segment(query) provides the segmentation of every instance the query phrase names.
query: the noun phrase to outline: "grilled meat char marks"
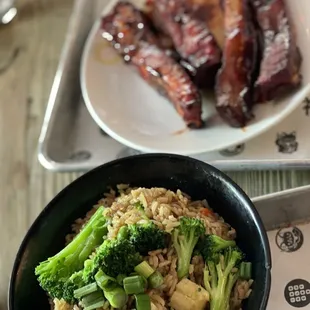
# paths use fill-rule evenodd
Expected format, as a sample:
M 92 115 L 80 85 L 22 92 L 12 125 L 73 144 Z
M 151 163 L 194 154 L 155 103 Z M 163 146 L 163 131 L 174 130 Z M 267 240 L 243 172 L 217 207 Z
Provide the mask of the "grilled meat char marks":
M 251 112 L 252 102 L 252 87 L 254 82 L 257 56 L 257 37 L 250 9 L 247 0 L 224 0 L 225 20 L 225 28 L 226 38 L 223 53 L 223 64 L 221 69 L 219 70 L 217 78 L 216 91 L 217 102 L 216 107 L 221 117 L 233 127 L 244 127 L 247 123 L 253 117 Z
M 113 12 L 102 19 L 102 24 L 103 37 L 109 41 L 118 53 L 122 55 L 126 61 L 135 66 L 142 77 L 146 81 L 170 99 L 178 112 L 182 116 L 188 127 L 195 128 L 201 127 L 203 123 L 201 117 L 201 96 L 197 88 L 190 79 L 190 78 L 183 68 L 172 58 L 165 53 L 158 45 L 157 39 L 155 35 L 147 24 L 144 14 L 138 10 L 131 4 L 127 2 L 119 2 L 114 8 Z
M 283 0 L 253 0 L 253 3 L 258 23 L 263 35 L 264 40 L 263 45 L 263 58 L 261 64 L 259 76 L 255 84 L 255 102 L 264 102 L 275 99 L 279 95 L 292 89 L 300 85 L 301 81 L 301 76 L 299 72 L 301 64 L 301 55 L 297 46 L 293 26 L 290 22 L 285 8 L 285 4 Z
M 176 50 L 182 58 L 181 64 L 190 72 L 196 85 L 202 88 L 214 85 L 214 77 L 216 72 L 219 68 L 221 60 L 221 51 L 212 35 L 203 21 L 193 17 L 187 9 L 186 10 L 185 0 L 155 0 L 153 4 L 153 13 L 157 25 L 160 25 L 161 29 L 171 37 Z
M 115 5 L 112 13 L 102 19 L 102 35 L 126 61 L 135 66 L 141 77 L 169 99 L 189 127 L 198 128 L 202 126 L 201 96 L 197 87 L 204 88 L 212 86 L 215 78 L 216 108 L 221 117 L 233 127 L 244 127 L 254 117 L 251 111 L 254 104 L 271 100 L 301 84 L 300 68 L 302 60 L 296 41 L 294 30 L 289 20 L 285 7 L 284 0 L 148 0 L 150 8 L 150 16 L 134 7 L 130 2 L 122 1 Z
M 158 44 L 158 40 L 155 34 L 151 30 L 148 24 L 148 20 L 144 14 L 134 7 L 131 3 L 124 1 L 116 4 L 112 12 L 108 15 L 102 18 L 101 25 L 102 36 L 111 43 L 115 50 L 124 57 L 125 61 L 129 61 L 132 54 L 134 54 L 139 47 L 139 42 L 147 42 L 150 44 Z
M 154 45 L 145 44 L 141 44 L 140 48 L 132 58 L 132 62 L 138 69 L 141 75 L 148 83 L 152 85 L 169 98 L 174 105 L 176 109 L 189 127 L 198 128 L 202 126 L 201 115 L 201 97 L 195 85 L 191 81 L 189 76 L 185 73 L 184 69 L 163 51 Z

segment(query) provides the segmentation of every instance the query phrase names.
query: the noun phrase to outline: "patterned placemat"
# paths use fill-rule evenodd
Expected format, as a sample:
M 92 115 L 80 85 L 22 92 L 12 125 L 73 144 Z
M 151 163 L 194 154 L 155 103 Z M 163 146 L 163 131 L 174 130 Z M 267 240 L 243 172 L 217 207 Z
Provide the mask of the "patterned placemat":
M 309 266 L 310 248 L 310 224 L 288 227 L 276 231 L 272 231 L 268 233 L 271 248 L 272 258 L 272 286 L 267 310 L 291 310 L 295 308 L 301 308 L 310 309 L 310 270 Z
M 310 98 L 306 98 L 302 104 L 287 118 L 279 124 L 267 132 L 256 138 L 246 143 L 218 152 L 205 153 L 193 156 L 194 157 L 212 164 L 223 170 L 239 170 L 245 167 L 251 169 L 263 169 L 267 168 L 272 169 L 299 167 L 306 168 L 310 163 L 310 144 L 308 134 L 310 123 Z M 83 163 L 88 162 L 88 166 L 96 166 L 109 160 L 141 153 L 121 144 L 109 137 L 106 133 L 99 129 L 90 116 L 82 101 L 80 109 L 72 134 L 73 138 L 71 146 L 70 155 L 67 161 L 75 161 Z

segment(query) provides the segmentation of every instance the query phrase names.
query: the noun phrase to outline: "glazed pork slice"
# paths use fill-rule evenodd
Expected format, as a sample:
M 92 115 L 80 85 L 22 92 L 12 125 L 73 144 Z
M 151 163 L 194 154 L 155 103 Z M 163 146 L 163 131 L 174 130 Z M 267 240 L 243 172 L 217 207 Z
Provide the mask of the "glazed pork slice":
M 155 20 L 157 27 L 160 27 L 162 31 L 171 37 L 175 48 L 182 60 L 180 62 L 188 71 L 193 78 L 194 83 L 203 89 L 214 85 L 214 78 L 220 66 L 221 60 L 221 51 L 216 42 L 213 36 L 208 29 L 203 21 L 193 17 L 186 8 L 185 1 L 183 0 L 155 0 L 153 3 L 153 19 Z
M 134 54 L 139 45 L 140 42 L 147 42 L 150 44 L 159 44 L 158 39 L 151 29 L 146 16 L 129 2 L 125 1 L 120 1 L 114 7 L 111 13 L 103 17 L 101 21 L 101 25 L 102 37 L 111 43 L 117 52 L 123 56 L 125 61 L 129 61 L 132 54 Z
M 184 120 L 188 127 L 193 128 L 198 128 L 202 126 L 201 113 L 201 98 L 200 94 L 188 75 L 181 66 L 177 63 L 162 50 L 154 45 L 150 45 L 146 43 L 142 43 L 138 51 L 132 58 L 132 62 L 137 68 L 142 78 L 159 91 L 159 92 L 168 97 Z
M 296 43 L 295 33 L 286 11 L 284 0 L 254 0 L 252 1 L 256 15 L 256 18 L 263 35 L 263 58 L 261 63 L 259 76 L 255 84 L 255 102 L 264 102 L 272 100 L 278 96 L 299 86 L 302 79 L 300 73 L 301 59 L 301 55 Z
M 257 33 L 254 26 L 250 8 L 248 4 L 248 0 L 224 0 L 225 20 L 225 28 L 226 38 L 223 53 L 223 64 L 218 73 L 216 87 L 216 96 L 217 100 L 216 107 L 218 112 L 223 119 L 233 127 L 244 127 L 247 123 L 253 117 L 251 112 L 252 102 L 252 87 L 254 83 L 254 79 L 256 66 L 258 46 Z
M 222 4 L 222 0 L 185 0 L 185 5 L 188 10 L 192 13 L 194 17 L 204 22 L 206 26 L 212 34 L 221 50 L 224 48 L 225 39 L 224 20 L 224 12 Z
M 102 18 L 101 28 L 103 37 L 108 40 L 117 52 L 124 57 L 125 62 L 132 64 L 137 70 L 142 78 L 170 100 L 189 128 L 197 128 L 201 127 L 203 123 L 201 117 L 202 112 L 201 107 L 201 97 L 199 92 L 182 66 L 178 63 L 157 45 L 158 41 L 155 35 L 147 24 L 146 20 L 142 12 L 138 10 L 131 4 L 127 2 L 119 2 L 110 14 Z

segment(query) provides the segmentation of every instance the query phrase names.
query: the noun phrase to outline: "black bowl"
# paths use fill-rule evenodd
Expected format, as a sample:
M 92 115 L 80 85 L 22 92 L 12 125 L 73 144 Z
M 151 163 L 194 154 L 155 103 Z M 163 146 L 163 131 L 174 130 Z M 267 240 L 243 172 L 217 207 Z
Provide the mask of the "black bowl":
M 187 157 L 163 154 L 151 154 L 124 158 L 103 165 L 87 173 L 62 190 L 44 209 L 30 228 L 19 249 L 12 272 L 9 290 L 9 310 L 39 309 L 46 310 L 50 309 L 45 292 L 40 288 L 34 274 L 34 270 L 38 263 L 55 254 L 64 246 L 65 235 L 70 232 L 70 227 L 74 220 L 84 215 L 102 196 L 109 186 L 115 186 L 121 183 L 128 183 L 134 186 L 152 187 L 153 186 L 164 187 L 174 190 L 180 189 L 195 199 L 207 199 L 211 207 L 215 209 L 223 218 L 237 230 L 237 243 L 246 254 L 249 260 L 253 262 L 254 282 L 253 291 L 243 309 L 248 310 L 264 310 L 268 300 L 271 280 L 270 271 L 271 266 L 270 249 L 266 233 L 260 218 L 251 201 L 237 185 L 225 175 L 210 165 Z

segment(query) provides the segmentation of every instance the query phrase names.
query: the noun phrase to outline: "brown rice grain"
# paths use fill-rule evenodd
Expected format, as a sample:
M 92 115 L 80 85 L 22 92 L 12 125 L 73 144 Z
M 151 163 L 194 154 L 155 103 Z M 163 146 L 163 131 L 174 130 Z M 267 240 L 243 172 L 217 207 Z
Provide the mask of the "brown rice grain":
M 161 252 L 162 254 L 162 250 L 160 249 L 157 250 L 148 252 L 148 255 L 152 256 L 156 256 L 160 254 Z
M 84 218 L 77 219 L 72 226 L 73 234 L 66 236 L 67 241 L 70 241 L 80 230 L 87 221 L 101 204 L 107 207 L 104 212 L 104 215 L 110 217 L 111 221 L 108 227 L 108 238 L 115 238 L 120 228 L 125 225 L 138 224 L 146 223 L 150 220 L 161 229 L 171 233 L 176 227 L 180 225 L 180 218 L 183 216 L 198 218 L 203 221 L 207 233 L 215 234 L 227 240 L 236 238 L 236 231 L 229 225 L 216 213 L 211 216 L 206 216 L 200 212 L 203 208 L 209 208 L 208 204 L 206 200 L 198 201 L 192 201 L 188 195 L 179 190 L 175 192 L 162 188 L 130 188 L 128 184 L 121 184 L 117 186 L 118 197 L 115 197 L 116 193 L 114 189 L 109 190 L 93 209 L 88 212 Z M 162 274 L 165 283 L 157 289 L 146 292 L 150 295 L 152 304 L 152 310 L 167 310 L 169 307 L 169 300 L 176 288 L 178 282 L 177 269 L 177 255 L 171 243 L 167 248 L 149 252 L 144 260 L 149 262 L 152 267 Z M 231 301 L 232 306 L 231 310 L 241 309 L 242 300 L 249 297 L 251 290 L 252 280 L 243 282 L 239 281 L 233 291 Z M 188 278 L 199 285 L 203 285 L 203 272 L 205 263 L 201 256 L 194 256 L 191 261 Z M 137 207 L 137 203 L 142 204 L 144 209 L 142 213 Z M 107 302 L 103 309 L 112 309 Z M 130 300 L 125 307 L 130 310 Z
M 153 266 L 156 270 L 158 266 L 159 265 L 159 261 L 157 256 L 153 256 Z
M 158 267 L 161 268 L 169 265 L 172 263 L 169 261 L 164 261 L 160 263 L 159 263 Z
M 178 284 L 178 280 L 177 278 L 173 278 L 170 289 L 168 293 L 168 296 L 172 296 L 172 295 L 176 288 L 177 282 Z

